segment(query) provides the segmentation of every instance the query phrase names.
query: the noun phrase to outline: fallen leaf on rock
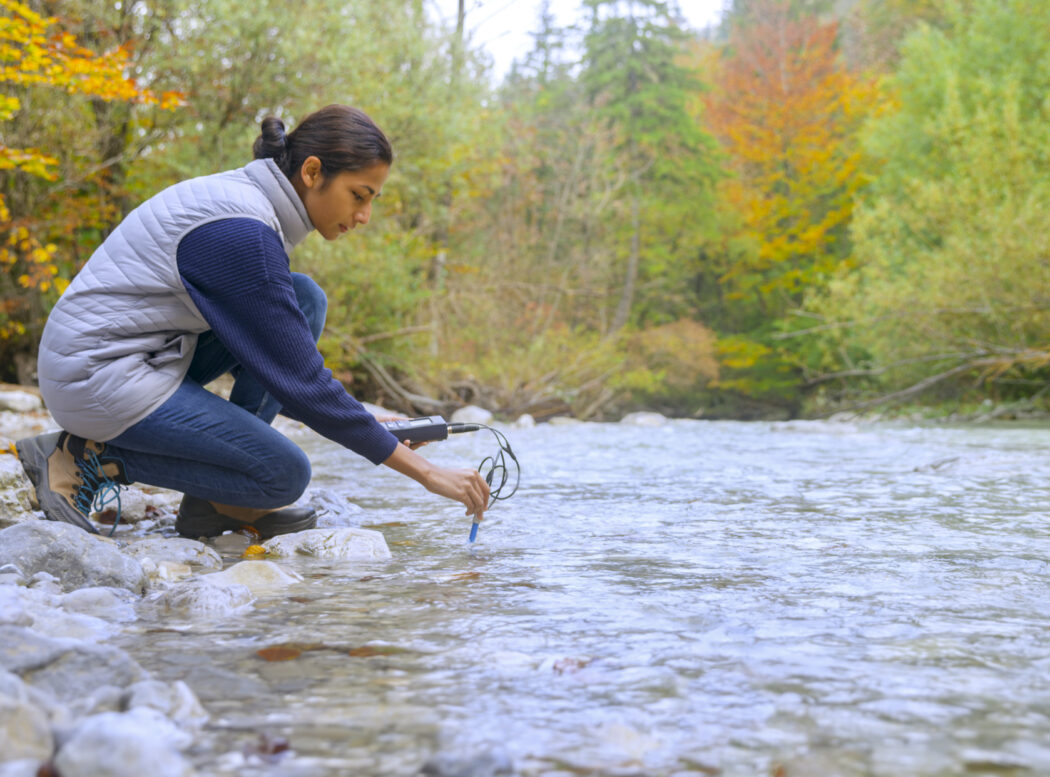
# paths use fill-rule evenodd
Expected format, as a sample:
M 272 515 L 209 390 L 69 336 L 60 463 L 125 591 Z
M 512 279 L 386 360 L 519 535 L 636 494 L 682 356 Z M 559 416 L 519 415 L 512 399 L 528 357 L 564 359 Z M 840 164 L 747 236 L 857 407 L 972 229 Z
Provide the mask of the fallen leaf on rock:
M 116 521 L 118 513 L 115 509 L 110 508 L 100 513 L 96 514 L 95 519 L 98 523 L 105 525 L 113 525 Z

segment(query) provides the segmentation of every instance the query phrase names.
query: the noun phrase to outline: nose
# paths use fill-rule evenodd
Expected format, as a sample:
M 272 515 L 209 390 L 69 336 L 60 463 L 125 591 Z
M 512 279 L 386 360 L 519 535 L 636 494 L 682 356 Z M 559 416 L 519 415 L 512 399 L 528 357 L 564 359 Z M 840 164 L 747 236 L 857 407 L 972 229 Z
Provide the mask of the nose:
M 359 224 L 365 225 L 369 222 L 371 213 L 371 203 L 369 202 L 354 215 Z

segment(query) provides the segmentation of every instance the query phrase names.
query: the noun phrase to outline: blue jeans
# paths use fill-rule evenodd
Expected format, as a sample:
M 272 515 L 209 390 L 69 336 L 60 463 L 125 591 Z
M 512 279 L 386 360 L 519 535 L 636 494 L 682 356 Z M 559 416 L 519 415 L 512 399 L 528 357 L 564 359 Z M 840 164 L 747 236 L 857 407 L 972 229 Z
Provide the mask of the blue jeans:
M 279 508 L 293 503 L 305 490 L 311 478 L 311 466 L 305 452 L 269 425 L 280 410 L 279 403 L 241 366 L 210 330 L 201 334 L 187 376 L 174 394 L 152 413 L 106 444 L 106 454 L 122 458 L 128 480 L 176 490 L 210 501 L 252 508 Z M 323 329 L 328 301 L 320 287 L 306 275 L 291 273 L 298 302 L 317 341 Z M 229 401 L 207 390 L 203 386 L 230 371 L 236 376 Z

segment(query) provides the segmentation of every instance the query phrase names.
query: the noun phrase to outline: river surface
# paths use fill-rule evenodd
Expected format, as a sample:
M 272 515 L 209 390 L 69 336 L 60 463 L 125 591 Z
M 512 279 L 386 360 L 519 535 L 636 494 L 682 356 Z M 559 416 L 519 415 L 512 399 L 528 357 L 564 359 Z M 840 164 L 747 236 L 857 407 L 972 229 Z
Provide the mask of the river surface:
M 395 558 L 385 565 L 351 566 L 308 559 L 280 560 L 306 579 L 242 615 L 193 623 L 140 621 L 121 643 L 155 676 L 189 682 L 213 716 L 192 755 L 203 775 L 411 776 L 434 757 L 463 766 L 462 774 L 486 777 L 507 761 L 521 775 L 789 776 L 1050 775 L 1050 429 L 1019 427 L 928 428 L 884 425 L 676 421 L 652 428 L 608 423 L 505 429 L 522 463 L 521 490 L 488 513 L 472 551 L 466 544 L 470 524 L 458 507 L 317 437 L 306 440 L 318 488 L 353 496 L 363 525 L 383 532 Z M 423 454 L 446 465 L 471 466 L 496 450 L 490 434 L 478 432 L 426 447 Z M 261 732 L 285 752 L 266 759 L 255 754 Z M 259 652 L 278 647 L 289 660 L 265 660 Z

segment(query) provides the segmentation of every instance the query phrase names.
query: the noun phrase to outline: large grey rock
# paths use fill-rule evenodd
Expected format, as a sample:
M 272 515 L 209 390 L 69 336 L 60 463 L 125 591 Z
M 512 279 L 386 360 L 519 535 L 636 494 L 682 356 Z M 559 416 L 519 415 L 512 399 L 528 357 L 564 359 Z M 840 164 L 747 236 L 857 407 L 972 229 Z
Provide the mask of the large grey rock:
M 70 702 L 90 696 L 103 684 L 123 688 L 146 678 L 146 672 L 126 653 L 117 647 L 91 645 L 76 640 L 47 637 L 26 628 L 15 626 L 0 626 L 0 667 L 20 676 L 26 683 L 60 701 Z
M 30 521 L 0 530 L 0 565 L 13 564 L 28 577 L 42 571 L 57 577 L 65 591 L 90 586 L 110 586 L 124 588 L 140 594 L 146 588 L 147 579 L 140 563 L 119 551 L 115 544 L 70 524 L 48 521 Z
M 138 707 L 126 713 L 106 712 L 91 716 L 81 721 L 72 734 L 63 744 L 54 759 L 54 766 L 62 777 L 163 777 L 189 777 L 195 773 L 192 767 L 179 751 L 191 743 L 189 737 L 158 711 L 144 707 Z

